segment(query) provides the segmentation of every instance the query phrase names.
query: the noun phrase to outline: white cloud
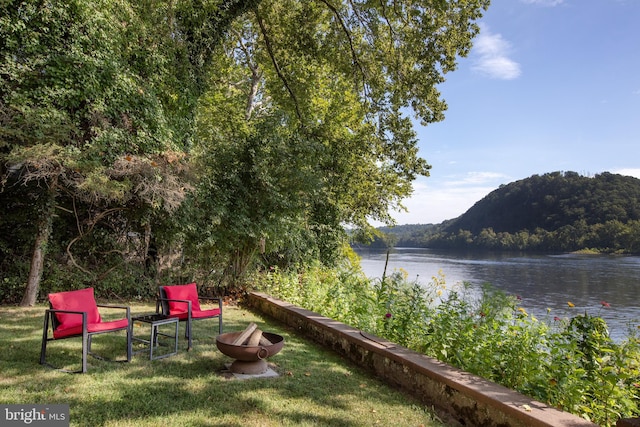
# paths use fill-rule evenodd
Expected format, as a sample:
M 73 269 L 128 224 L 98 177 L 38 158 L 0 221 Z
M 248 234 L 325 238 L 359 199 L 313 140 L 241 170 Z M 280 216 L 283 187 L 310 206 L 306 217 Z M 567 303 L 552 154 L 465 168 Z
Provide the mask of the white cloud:
M 509 177 L 501 173 L 489 172 L 468 172 L 467 174 L 460 178 L 456 180 L 448 181 L 444 184 L 451 187 L 463 185 L 475 185 L 491 183 L 495 183 L 496 181 L 508 179 Z
M 421 178 L 414 182 L 414 195 L 402 203 L 407 207 L 408 212 L 400 212 L 392 214 L 398 224 L 420 224 L 437 223 L 460 216 L 480 200 L 492 191 L 498 188 L 501 183 L 508 182 L 512 180 L 503 174 L 488 172 L 470 172 L 464 175 L 446 180 L 439 183 L 430 181 L 434 178 Z
M 520 64 L 507 57 L 511 47 L 509 42 L 503 39 L 502 35 L 498 34 L 492 34 L 486 26 L 482 26 L 480 34 L 474 44 L 474 51 L 478 56 L 472 68 L 482 74 L 493 78 L 509 80 L 519 77 L 521 73 Z

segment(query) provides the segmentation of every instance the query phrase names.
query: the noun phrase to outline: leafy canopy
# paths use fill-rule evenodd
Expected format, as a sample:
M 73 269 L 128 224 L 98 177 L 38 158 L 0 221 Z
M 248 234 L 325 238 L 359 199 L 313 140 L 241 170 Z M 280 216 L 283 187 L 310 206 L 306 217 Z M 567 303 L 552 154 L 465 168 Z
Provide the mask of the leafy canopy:
M 417 143 L 409 113 L 412 109 L 424 124 L 442 119 L 446 106 L 435 86 L 444 81 L 444 73 L 454 69 L 456 57 L 467 53 L 477 29 L 473 22 L 489 2 L 396 2 L 396 8 L 370 2 L 286 1 L 264 1 L 233 23 L 212 63 L 209 90 L 200 100 L 194 151 L 201 173 L 197 204 L 203 210 L 194 233 L 199 236 L 198 252 L 205 246 L 219 249 L 232 242 L 239 248 L 256 248 L 257 242 L 266 238 L 268 249 L 281 253 L 304 247 L 309 255 L 336 253 L 344 236 L 340 231 L 346 223 L 367 230 L 370 219 L 393 222 L 388 212 L 412 192 L 412 181 L 419 175 L 428 175 L 430 167 L 418 154 Z

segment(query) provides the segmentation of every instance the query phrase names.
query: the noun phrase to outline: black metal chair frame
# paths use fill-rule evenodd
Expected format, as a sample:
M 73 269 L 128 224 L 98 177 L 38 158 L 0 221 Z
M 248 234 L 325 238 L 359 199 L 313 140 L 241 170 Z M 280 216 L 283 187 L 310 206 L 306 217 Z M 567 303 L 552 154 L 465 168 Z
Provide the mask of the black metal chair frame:
M 217 301 L 220 311 L 219 315 L 195 318 L 192 317 L 192 300 L 171 299 L 167 298 L 166 293 L 163 286 L 159 286 L 159 296 L 156 301 L 156 313 L 162 314 L 168 317 L 170 313 L 169 306 L 169 302 L 179 302 L 188 304 L 188 311 L 186 319 L 178 319 L 186 322 L 185 333 L 185 337 L 188 341 L 188 350 L 192 350 L 192 336 L 191 332 L 192 326 L 192 321 L 199 320 L 204 320 L 218 318 L 219 322 L 219 334 L 222 334 L 223 330 L 222 302 L 222 298 L 216 297 L 205 297 L 198 295 L 198 301 Z
M 50 308 L 45 311 L 42 342 L 40 360 L 40 364 L 49 366 L 62 372 L 75 373 L 87 373 L 87 356 L 90 355 L 95 358 L 101 360 L 109 360 L 102 357 L 91 352 L 91 339 L 93 335 L 115 332 L 126 330 L 127 342 L 127 357 L 126 362 L 130 362 L 132 357 L 132 339 L 130 307 L 117 305 L 96 304 L 97 307 L 117 309 L 126 309 L 127 326 L 103 331 L 92 332 L 88 332 L 87 317 L 87 312 L 64 310 Z M 82 337 L 82 370 L 72 371 L 65 370 L 54 366 L 46 362 L 46 351 L 48 342 L 78 337 Z M 57 338 L 53 337 L 49 337 L 49 327 L 51 324 L 52 332 L 60 325 L 55 313 L 77 314 L 82 316 L 82 333 Z M 113 360 L 119 362 L 125 362 L 125 360 Z

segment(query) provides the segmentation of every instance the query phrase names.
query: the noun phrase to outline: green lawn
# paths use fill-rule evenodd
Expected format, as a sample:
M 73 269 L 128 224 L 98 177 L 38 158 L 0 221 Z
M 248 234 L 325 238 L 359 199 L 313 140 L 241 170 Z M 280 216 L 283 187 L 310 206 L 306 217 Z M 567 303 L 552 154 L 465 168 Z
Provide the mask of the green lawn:
M 431 410 L 331 352 L 297 335 L 290 329 L 258 314 L 235 307 L 225 307 L 225 332 L 243 330 L 249 322 L 256 322 L 261 330 L 284 335 L 286 343 L 282 351 L 268 360 L 279 376 L 275 378 L 240 380 L 224 374 L 225 364 L 232 361 L 217 350 L 213 331 L 218 321 L 195 321 L 194 349 L 187 353 L 184 335 L 184 323 L 180 325 L 180 351 L 178 355 L 155 361 L 148 360 L 148 355 L 136 354 L 131 363 L 114 363 L 89 357 L 89 372 L 85 374 L 66 374 L 38 364 L 45 307 L 32 308 L 0 307 L 0 402 L 7 404 L 70 404 L 71 426 L 372 426 L 442 426 Z M 48 361 L 72 369 L 80 369 L 81 339 L 68 339 L 49 343 Z M 93 352 L 110 357 L 124 358 L 124 332 L 94 336 Z M 152 312 L 155 306 L 149 304 L 136 304 L 131 306 L 132 314 Z

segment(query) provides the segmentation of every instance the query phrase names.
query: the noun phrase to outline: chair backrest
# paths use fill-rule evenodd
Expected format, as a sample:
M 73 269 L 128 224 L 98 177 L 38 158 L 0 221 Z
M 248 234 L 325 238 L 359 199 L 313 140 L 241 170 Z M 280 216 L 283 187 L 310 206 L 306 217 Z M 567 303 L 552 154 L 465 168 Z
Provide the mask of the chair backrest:
M 192 311 L 200 311 L 201 309 L 198 298 L 196 283 L 182 285 L 162 286 L 159 287 L 160 293 L 160 297 L 172 300 L 187 300 L 191 301 Z M 188 304 L 184 302 L 179 302 L 162 300 L 163 314 L 169 314 L 186 312 L 188 309 Z
M 87 312 L 87 323 L 97 323 L 101 322 L 101 318 L 95 298 L 93 288 L 87 288 L 85 289 L 48 294 L 49 304 L 52 309 L 76 311 Z M 65 329 L 77 326 L 82 324 L 82 317 L 76 314 L 62 313 L 55 313 L 53 324 L 53 329 Z

